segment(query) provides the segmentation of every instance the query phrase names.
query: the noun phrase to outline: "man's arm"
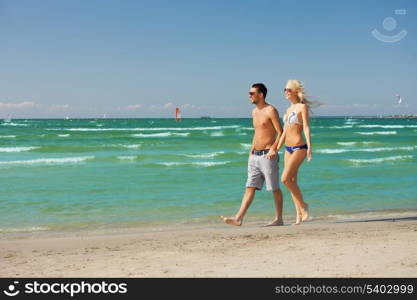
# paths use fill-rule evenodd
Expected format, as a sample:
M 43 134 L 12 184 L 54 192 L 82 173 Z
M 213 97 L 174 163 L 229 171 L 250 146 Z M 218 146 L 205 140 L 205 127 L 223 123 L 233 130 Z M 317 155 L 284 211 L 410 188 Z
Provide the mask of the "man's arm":
M 254 149 L 255 151 L 254 141 L 255 137 L 255 133 L 254 133 L 252 141 L 252 144 L 249 155 L 253 154 Z M 252 110 L 252 121 L 254 117 L 254 112 Z
M 278 144 L 283 131 L 279 117 L 279 114 L 276 108 L 273 107 L 270 114 L 270 118 L 276 132 L 277 132 L 277 136 L 274 143 L 271 147 L 270 149 L 276 150 Z
M 279 115 L 277 110 L 272 106 L 270 107 L 272 108 L 269 112 L 269 116 L 272 123 L 277 134 L 274 144 L 270 147 L 269 151 L 266 157 L 269 159 L 271 159 L 275 158 L 277 146 L 282 136 L 283 130 L 279 119 Z
M 253 136 L 252 143 L 252 144 L 249 155 L 253 154 L 254 149 L 255 151 L 254 142 L 255 136 Z

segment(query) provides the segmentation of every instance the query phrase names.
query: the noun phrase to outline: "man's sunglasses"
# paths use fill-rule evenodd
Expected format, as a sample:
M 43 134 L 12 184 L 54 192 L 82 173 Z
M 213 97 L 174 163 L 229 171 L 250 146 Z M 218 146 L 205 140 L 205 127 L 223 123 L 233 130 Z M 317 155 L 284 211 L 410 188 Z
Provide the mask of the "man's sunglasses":
M 249 95 L 252 96 L 256 93 L 254 92 L 249 92 Z

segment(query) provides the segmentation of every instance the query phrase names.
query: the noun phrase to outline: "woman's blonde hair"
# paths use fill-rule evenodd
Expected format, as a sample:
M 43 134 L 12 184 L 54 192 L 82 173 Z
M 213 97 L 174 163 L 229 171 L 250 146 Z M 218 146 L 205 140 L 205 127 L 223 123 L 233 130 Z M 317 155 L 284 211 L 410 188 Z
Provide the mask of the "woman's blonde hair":
M 312 113 L 311 107 L 317 107 L 321 105 L 318 101 L 314 101 L 307 99 L 307 97 L 303 83 L 300 81 L 295 79 L 292 79 L 288 80 L 286 85 L 289 86 L 295 90 L 300 101 L 300 103 L 306 104 L 310 112 Z

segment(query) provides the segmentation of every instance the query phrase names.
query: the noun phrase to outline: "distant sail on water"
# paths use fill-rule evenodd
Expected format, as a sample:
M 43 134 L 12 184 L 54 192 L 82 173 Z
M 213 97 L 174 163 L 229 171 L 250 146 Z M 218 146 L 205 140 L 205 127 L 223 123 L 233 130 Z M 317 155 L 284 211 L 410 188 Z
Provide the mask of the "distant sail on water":
M 181 121 L 181 112 L 179 108 L 177 106 L 175 113 L 175 120 L 177 121 Z
M 398 94 L 396 94 L 397 99 L 397 103 L 399 106 L 402 102 L 402 99 L 400 95 Z

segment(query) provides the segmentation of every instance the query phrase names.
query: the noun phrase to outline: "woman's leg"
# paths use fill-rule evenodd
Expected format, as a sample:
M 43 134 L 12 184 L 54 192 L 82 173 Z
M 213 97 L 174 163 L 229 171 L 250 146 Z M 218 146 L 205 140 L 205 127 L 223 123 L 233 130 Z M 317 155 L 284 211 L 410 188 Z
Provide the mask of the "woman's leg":
M 301 164 L 304 160 L 306 156 L 306 149 L 295 150 L 292 154 L 285 152 L 285 167 L 282 176 L 282 183 L 288 188 L 290 192 L 296 208 L 297 214 L 295 225 L 298 225 L 301 221 L 305 221 L 308 217 L 307 204 L 304 202 L 301 191 L 298 186 L 297 181 L 298 170 Z

